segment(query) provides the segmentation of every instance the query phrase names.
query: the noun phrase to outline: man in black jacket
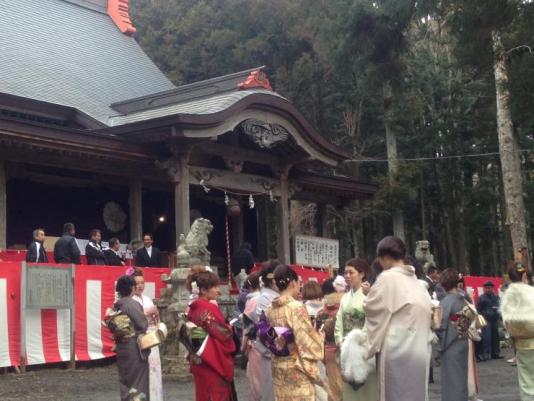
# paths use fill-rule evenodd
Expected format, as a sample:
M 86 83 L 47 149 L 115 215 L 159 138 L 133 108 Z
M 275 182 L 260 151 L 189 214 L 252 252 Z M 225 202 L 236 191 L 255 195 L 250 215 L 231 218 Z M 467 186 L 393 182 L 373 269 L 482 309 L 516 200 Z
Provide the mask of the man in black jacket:
M 124 259 L 119 252 L 120 242 L 118 238 L 113 237 L 109 241 L 109 248 L 103 250 L 106 261 L 106 265 L 115 266 L 124 266 L 125 264 Z
M 44 229 L 38 228 L 33 231 L 33 242 L 29 245 L 28 250 L 26 254 L 26 262 L 35 263 L 48 263 L 48 259 L 46 251 L 44 247 L 45 233 Z
M 100 229 L 92 229 L 89 236 L 89 241 L 86 246 L 85 253 L 87 260 L 87 265 L 106 265 L 106 259 L 104 253 L 104 248 L 102 245 L 102 235 Z
M 135 266 L 140 267 L 162 267 L 161 255 L 160 250 L 153 246 L 153 238 L 152 234 L 146 233 L 143 237 L 144 248 L 139 249 L 136 253 L 135 262 Z
M 243 242 L 237 252 L 232 256 L 231 261 L 232 274 L 236 283 L 237 288 L 241 288 L 248 275 L 251 271 L 254 266 L 254 257 L 252 252 L 252 248 L 251 244 L 247 242 Z
M 80 250 L 77 243 L 75 236 L 75 227 L 73 223 L 65 223 L 63 229 L 63 235 L 56 243 L 54 249 L 54 258 L 57 263 L 69 263 L 80 264 Z
M 478 298 L 477 307 L 478 312 L 485 318 L 487 325 L 482 328 L 482 336 L 481 345 L 479 346 L 480 352 L 478 358 L 483 361 L 490 359 L 501 359 L 498 328 L 498 324 L 500 317 L 499 308 L 500 300 L 499 296 L 494 293 L 494 285 L 491 281 L 487 281 L 484 285 L 484 293 Z

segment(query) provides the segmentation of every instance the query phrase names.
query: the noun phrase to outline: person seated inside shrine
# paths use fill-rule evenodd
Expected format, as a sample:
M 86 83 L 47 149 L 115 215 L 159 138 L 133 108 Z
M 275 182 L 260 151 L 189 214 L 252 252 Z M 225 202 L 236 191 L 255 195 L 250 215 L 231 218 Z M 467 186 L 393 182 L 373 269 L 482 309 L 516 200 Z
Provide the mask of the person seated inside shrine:
M 33 241 L 29 246 L 26 255 L 26 262 L 35 263 L 48 263 L 48 259 L 46 251 L 44 247 L 45 233 L 44 228 L 38 228 L 33 231 Z
M 61 238 L 57 241 L 54 247 L 54 258 L 57 263 L 69 263 L 80 264 L 80 255 L 81 253 L 76 240 L 75 235 L 75 227 L 73 223 L 65 223 L 63 227 L 63 234 Z
M 107 248 L 103 251 L 105 258 L 106 265 L 115 266 L 125 266 L 124 258 L 121 254 L 119 250 L 121 244 L 118 238 L 114 237 L 109 240 L 109 248 Z
M 144 233 L 143 239 L 144 247 L 140 249 L 136 252 L 135 262 L 135 266 L 140 267 L 163 267 L 161 253 L 158 248 L 153 246 L 153 242 L 154 242 L 152 234 Z
M 89 241 L 86 245 L 85 252 L 87 259 L 87 263 L 90 265 L 105 265 L 106 261 L 104 253 L 104 248 L 102 244 L 102 237 L 100 229 L 92 229 L 89 236 Z

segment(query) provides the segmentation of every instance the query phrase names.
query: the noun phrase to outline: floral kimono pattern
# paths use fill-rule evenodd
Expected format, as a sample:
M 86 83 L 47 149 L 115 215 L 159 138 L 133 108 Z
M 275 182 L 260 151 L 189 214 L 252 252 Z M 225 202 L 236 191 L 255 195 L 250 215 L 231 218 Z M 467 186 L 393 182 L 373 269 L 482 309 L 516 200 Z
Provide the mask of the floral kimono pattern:
M 231 326 L 227 324 L 218 306 L 205 299 L 199 298 L 189 306 L 188 319 L 208 333 L 196 354 L 202 359 L 200 363 L 192 363 L 191 370 L 195 380 L 195 401 L 233 401 L 233 384 L 234 366 L 232 354 L 236 350 Z
M 283 296 L 274 300 L 271 307 L 267 312 L 267 318 L 270 325 L 274 327 L 284 327 L 292 330 L 294 337 L 294 343 L 288 344 L 290 355 L 282 357 L 272 355 L 273 384 L 276 401 L 315 401 L 315 389 L 314 384 L 320 383 L 320 376 L 318 362 L 324 358 L 324 343 L 322 338 L 312 325 L 305 306 L 289 296 Z

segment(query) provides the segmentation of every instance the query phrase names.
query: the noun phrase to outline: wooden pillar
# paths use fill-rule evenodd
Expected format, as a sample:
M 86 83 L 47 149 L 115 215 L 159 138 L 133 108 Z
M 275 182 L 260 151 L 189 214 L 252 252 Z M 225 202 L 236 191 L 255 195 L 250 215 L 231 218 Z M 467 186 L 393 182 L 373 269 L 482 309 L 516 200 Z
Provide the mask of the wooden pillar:
M 7 194 L 5 165 L 4 161 L 0 160 L 0 249 L 7 249 Z
M 176 244 L 178 245 L 180 241 L 179 240 L 181 234 L 187 235 L 190 228 L 190 216 L 189 173 L 188 158 L 184 156 L 181 156 L 176 158 L 176 173 L 174 174 L 175 194 L 175 217 L 176 239 Z
M 288 169 L 282 173 L 280 177 L 280 195 L 278 209 L 279 227 L 278 244 L 278 256 L 281 262 L 287 264 L 291 263 L 290 254 L 290 246 L 289 223 L 290 218 L 289 211 L 289 196 L 288 173 Z
M 142 213 L 142 182 L 140 178 L 133 178 L 133 176 L 130 180 L 129 191 L 129 200 L 130 222 L 130 240 L 142 240 L 143 230 L 142 224 L 143 220 Z
M 319 233 L 320 236 L 325 238 L 329 238 L 328 225 L 328 221 L 327 204 L 322 203 L 318 203 L 317 206 L 318 225 Z

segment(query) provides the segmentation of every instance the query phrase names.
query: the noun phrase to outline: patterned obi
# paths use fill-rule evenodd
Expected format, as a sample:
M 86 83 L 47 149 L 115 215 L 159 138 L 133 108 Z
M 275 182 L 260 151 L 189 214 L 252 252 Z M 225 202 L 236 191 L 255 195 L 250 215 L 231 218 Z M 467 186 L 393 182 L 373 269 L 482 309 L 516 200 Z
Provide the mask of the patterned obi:
M 274 327 L 270 325 L 265 316 L 263 313 L 256 327 L 257 331 L 257 336 L 262 344 L 274 355 L 281 357 L 290 356 L 289 344 L 291 344 L 295 341 L 293 333 L 291 329 L 284 327 Z

